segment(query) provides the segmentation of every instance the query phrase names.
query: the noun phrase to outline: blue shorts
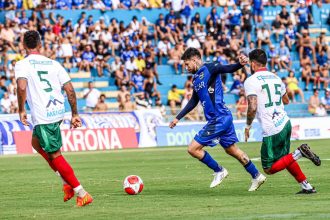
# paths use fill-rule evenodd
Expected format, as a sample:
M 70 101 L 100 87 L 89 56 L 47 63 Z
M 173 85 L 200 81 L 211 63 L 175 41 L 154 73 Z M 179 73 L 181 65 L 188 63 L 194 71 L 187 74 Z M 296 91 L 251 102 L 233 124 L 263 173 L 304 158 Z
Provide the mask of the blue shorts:
M 262 16 L 263 16 L 263 10 L 261 9 L 257 9 L 253 8 L 253 15 Z
M 204 146 L 209 146 L 213 147 L 219 144 L 224 148 L 227 148 L 234 144 L 238 142 L 238 138 L 237 138 L 233 122 L 233 119 L 231 115 L 229 116 L 223 117 L 219 120 L 209 121 L 203 128 L 203 129 L 198 132 L 194 138 L 195 141 Z

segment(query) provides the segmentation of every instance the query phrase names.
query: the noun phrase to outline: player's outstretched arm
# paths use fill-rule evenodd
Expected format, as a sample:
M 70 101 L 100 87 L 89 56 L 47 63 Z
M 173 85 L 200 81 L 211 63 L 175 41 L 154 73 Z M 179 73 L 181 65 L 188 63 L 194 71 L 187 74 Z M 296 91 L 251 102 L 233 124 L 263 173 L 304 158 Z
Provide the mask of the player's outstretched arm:
M 257 96 L 255 95 L 248 95 L 247 97 L 248 105 L 247 116 L 245 132 L 245 141 L 247 141 L 249 137 L 249 131 L 251 127 L 253 121 L 255 117 L 257 110 Z
M 83 126 L 80 118 L 78 114 L 77 105 L 76 94 L 73 87 L 71 82 L 67 82 L 63 87 L 63 88 L 67 95 L 69 104 L 70 104 L 72 114 L 71 125 L 71 129 L 72 127 L 75 128 Z
M 188 102 L 187 104 L 170 124 L 169 126 L 170 128 L 174 128 L 180 119 L 182 118 L 196 107 L 199 101 L 199 99 L 197 94 L 194 90 L 192 97 Z
M 25 126 L 29 126 L 29 124 L 27 122 L 27 116 L 25 108 L 26 96 L 27 80 L 24 78 L 18 78 L 17 81 L 17 94 L 19 113 L 20 120 Z
M 218 64 L 214 64 L 215 70 L 216 71 L 213 71 L 212 70 L 213 74 L 218 74 L 233 73 L 242 68 L 248 63 L 248 58 L 244 55 L 240 55 L 239 58 L 239 62 L 235 64 L 223 65 Z

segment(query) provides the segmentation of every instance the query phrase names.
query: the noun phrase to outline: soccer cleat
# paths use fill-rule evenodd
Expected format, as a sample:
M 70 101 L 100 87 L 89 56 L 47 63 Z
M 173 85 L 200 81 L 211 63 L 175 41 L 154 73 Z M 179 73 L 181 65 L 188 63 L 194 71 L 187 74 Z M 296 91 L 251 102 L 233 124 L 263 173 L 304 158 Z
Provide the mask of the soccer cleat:
M 228 175 L 228 172 L 224 167 L 223 170 L 219 172 L 216 172 L 212 175 L 214 175 L 214 178 L 210 186 L 210 188 L 213 188 L 219 185 Z
M 298 146 L 298 150 L 301 152 L 302 156 L 312 161 L 316 166 L 320 166 L 321 165 L 321 161 L 319 157 L 319 156 L 316 155 L 310 148 L 307 144 L 302 144 L 299 148 Z
M 78 196 L 77 198 L 77 202 L 76 200 L 77 207 L 80 207 L 85 206 L 93 202 L 93 200 L 92 196 L 88 193 L 85 193 L 87 194 L 83 197 L 82 198 Z
M 69 201 L 73 196 L 74 198 L 74 192 L 73 188 L 69 185 L 68 184 L 64 184 L 62 190 L 64 193 L 64 202 Z
M 265 182 L 267 178 L 262 174 L 260 173 L 258 177 L 254 179 L 251 180 L 252 183 L 248 191 L 257 191 L 260 186 Z
M 317 192 L 313 186 L 313 189 L 308 189 L 310 190 L 303 189 L 300 191 L 295 194 L 310 194 L 317 193 Z

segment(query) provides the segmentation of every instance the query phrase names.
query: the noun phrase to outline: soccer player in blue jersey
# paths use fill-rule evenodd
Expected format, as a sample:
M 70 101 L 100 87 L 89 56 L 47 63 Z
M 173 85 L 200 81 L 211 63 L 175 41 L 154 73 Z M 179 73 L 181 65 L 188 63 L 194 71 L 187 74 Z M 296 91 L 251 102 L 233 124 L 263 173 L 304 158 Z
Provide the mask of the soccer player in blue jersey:
M 239 63 L 230 65 L 222 65 L 218 63 L 202 63 L 201 54 L 196 48 L 188 48 L 184 53 L 182 57 L 188 71 L 193 74 L 193 95 L 186 106 L 176 117 L 170 124 L 170 128 L 174 128 L 181 118 L 191 111 L 201 102 L 207 123 L 196 135 L 188 147 L 188 153 L 193 157 L 198 159 L 214 171 L 214 179 L 209 187 L 213 188 L 220 184 L 223 180 L 228 175 L 228 171 L 214 160 L 208 152 L 203 149 L 206 146 L 215 146 L 219 144 L 223 147 L 227 154 L 231 155 L 238 160 L 252 177 L 252 184 L 248 191 L 256 191 L 265 181 L 267 177 L 260 173 L 244 151 L 238 148 L 235 144 L 238 140 L 235 132 L 232 115 L 230 111 L 225 105 L 223 98 L 223 91 L 222 87 L 221 74 L 232 73 L 240 69 L 249 62 L 246 56 L 239 56 Z

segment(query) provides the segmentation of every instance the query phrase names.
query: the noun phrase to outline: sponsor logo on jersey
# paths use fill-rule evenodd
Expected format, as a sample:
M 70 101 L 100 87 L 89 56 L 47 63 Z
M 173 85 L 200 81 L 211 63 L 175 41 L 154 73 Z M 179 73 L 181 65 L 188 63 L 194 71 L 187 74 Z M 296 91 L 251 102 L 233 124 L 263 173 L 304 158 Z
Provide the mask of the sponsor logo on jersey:
M 57 99 L 56 99 L 52 96 L 50 96 L 49 101 L 46 107 L 47 109 L 47 113 L 46 113 L 48 118 L 56 117 L 56 116 L 60 115 L 64 115 L 65 111 L 65 109 L 62 102 Z
M 50 97 L 50 99 L 46 107 L 47 108 L 49 108 L 51 104 L 55 106 L 58 104 L 61 104 L 62 106 L 63 102 L 59 101 L 59 100 L 52 97 Z
M 257 79 L 259 80 L 263 80 L 265 83 L 265 80 L 270 79 L 278 79 L 276 75 L 261 75 L 263 76 L 258 76 Z
M 215 92 L 213 91 L 215 91 L 213 87 L 209 87 L 208 90 L 208 92 L 211 94 Z
M 205 88 L 205 84 L 203 81 L 198 84 L 194 86 L 195 91 L 198 92 L 200 89 Z
M 202 80 L 204 77 L 204 72 L 201 72 L 199 75 L 199 79 Z
M 33 60 L 29 60 L 29 63 L 35 67 L 35 65 L 51 65 L 54 63 L 51 61 L 43 61 Z

